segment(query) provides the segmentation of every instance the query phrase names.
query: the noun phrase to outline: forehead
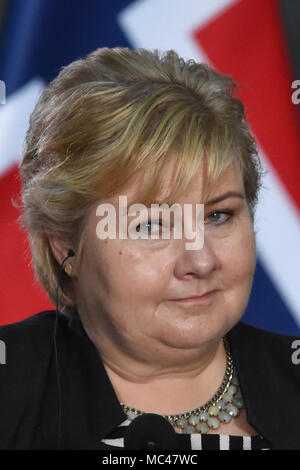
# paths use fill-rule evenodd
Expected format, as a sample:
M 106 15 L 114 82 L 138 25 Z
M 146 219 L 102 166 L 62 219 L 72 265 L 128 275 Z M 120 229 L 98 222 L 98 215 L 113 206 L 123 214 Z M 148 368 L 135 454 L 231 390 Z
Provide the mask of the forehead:
M 233 192 L 238 193 L 245 197 L 245 191 L 242 172 L 240 166 L 235 162 L 233 162 L 221 173 L 219 177 L 216 181 L 211 188 L 207 189 L 204 184 L 201 188 L 201 203 L 205 204 L 213 200 L 218 199 L 218 197 L 227 193 Z
M 206 169 L 203 165 L 199 165 L 197 172 L 191 180 L 188 189 L 179 197 L 178 201 L 173 201 L 179 203 L 189 199 L 195 199 L 200 203 L 206 203 L 212 199 L 214 199 L 223 194 L 230 191 L 236 191 L 245 194 L 242 173 L 240 167 L 236 162 L 233 162 L 223 171 L 212 186 L 208 187 L 206 179 Z M 106 200 L 114 205 L 118 206 L 118 198 L 121 194 L 127 196 L 128 204 L 141 203 L 138 199 L 138 195 L 142 187 L 147 181 L 149 177 L 143 169 L 136 175 L 135 179 L 118 194 L 111 197 Z M 172 187 L 172 182 L 174 178 L 174 173 L 175 169 L 174 166 L 169 168 L 163 181 L 163 187 L 161 191 L 153 197 L 152 203 L 162 203 L 166 202 L 167 197 Z

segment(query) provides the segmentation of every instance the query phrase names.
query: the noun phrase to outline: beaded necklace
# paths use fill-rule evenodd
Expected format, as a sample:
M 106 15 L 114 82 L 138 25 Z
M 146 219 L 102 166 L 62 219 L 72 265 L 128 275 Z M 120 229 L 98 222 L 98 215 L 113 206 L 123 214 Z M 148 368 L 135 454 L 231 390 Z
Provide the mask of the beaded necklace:
M 185 433 L 206 433 L 211 429 L 218 429 L 221 423 L 229 423 L 233 417 L 237 417 L 244 406 L 243 398 L 240 391 L 239 384 L 232 360 L 229 343 L 226 335 L 223 339 L 227 360 L 227 364 L 225 374 L 222 382 L 219 388 L 213 397 L 205 404 L 188 412 L 175 415 L 163 415 L 163 417 L 169 421 L 175 429 Z M 122 403 L 120 403 L 129 420 L 131 421 L 138 416 L 147 413 Z

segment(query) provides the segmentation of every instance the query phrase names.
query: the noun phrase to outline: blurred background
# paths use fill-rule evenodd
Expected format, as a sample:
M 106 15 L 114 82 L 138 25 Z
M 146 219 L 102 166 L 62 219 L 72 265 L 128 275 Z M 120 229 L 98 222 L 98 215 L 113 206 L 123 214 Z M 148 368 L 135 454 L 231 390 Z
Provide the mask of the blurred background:
M 135 49 L 139 47 L 176 50 L 181 56 L 209 63 L 221 72 L 231 75 L 240 85 L 238 94 L 245 104 L 247 118 L 258 143 L 260 154 L 266 173 L 256 216 L 257 264 L 252 293 L 243 320 L 247 323 L 273 331 L 300 335 L 300 85 L 300 0 L 44 0 L 0 0 L 0 215 L 1 219 L 0 242 L 0 324 L 11 323 L 54 307 L 34 278 L 26 235 L 17 225 L 18 210 L 13 207 L 11 200 L 17 198 L 20 190 L 19 166 L 29 116 L 43 87 L 58 74 L 61 67 L 99 47 L 125 46 Z

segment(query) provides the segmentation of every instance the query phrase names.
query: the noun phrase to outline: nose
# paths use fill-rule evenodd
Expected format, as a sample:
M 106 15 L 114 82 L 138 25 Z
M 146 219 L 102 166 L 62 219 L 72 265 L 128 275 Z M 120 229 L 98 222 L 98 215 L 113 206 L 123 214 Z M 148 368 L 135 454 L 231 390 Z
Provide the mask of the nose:
M 178 246 L 178 255 L 175 267 L 175 274 L 179 279 L 192 277 L 201 278 L 208 278 L 220 265 L 219 261 L 214 249 L 212 241 L 204 237 L 202 248 L 195 250 L 187 250 L 183 239 L 180 248 Z

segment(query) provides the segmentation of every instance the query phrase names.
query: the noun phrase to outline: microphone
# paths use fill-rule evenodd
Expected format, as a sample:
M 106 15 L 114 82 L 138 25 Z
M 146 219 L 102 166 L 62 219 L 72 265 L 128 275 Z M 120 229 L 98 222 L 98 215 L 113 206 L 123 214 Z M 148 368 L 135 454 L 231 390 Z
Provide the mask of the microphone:
M 57 449 L 60 449 L 61 433 L 61 389 L 60 378 L 59 365 L 56 339 L 57 333 L 57 328 L 59 312 L 59 296 L 58 294 L 60 285 L 62 280 L 62 276 L 64 271 L 64 264 L 69 257 L 75 256 L 75 252 L 71 249 L 69 249 L 68 254 L 62 262 L 60 266 L 60 270 L 59 275 L 56 291 L 56 313 L 54 329 L 53 334 L 54 352 L 55 356 L 56 374 L 57 378 L 58 396 L 58 420 L 57 443 Z
M 129 450 L 174 450 L 179 448 L 177 445 L 178 441 L 178 437 L 171 424 L 163 417 L 159 415 L 150 413 L 146 413 L 135 417 L 125 432 L 124 439 L 124 449 Z

